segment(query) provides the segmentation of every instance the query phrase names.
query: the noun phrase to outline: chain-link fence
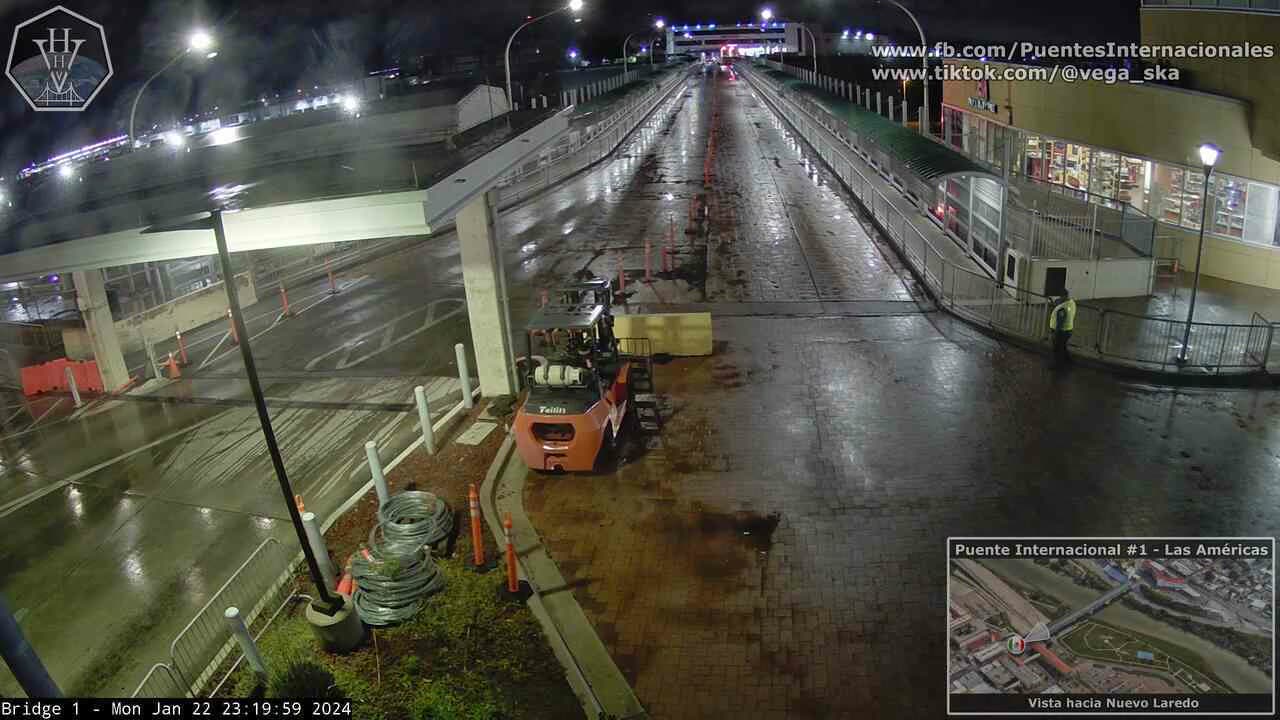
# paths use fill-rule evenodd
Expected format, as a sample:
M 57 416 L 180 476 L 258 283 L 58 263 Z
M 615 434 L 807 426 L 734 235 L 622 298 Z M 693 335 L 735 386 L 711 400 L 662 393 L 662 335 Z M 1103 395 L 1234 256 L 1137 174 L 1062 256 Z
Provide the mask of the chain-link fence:
M 992 277 L 957 265 L 932 243 L 921 228 L 941 233 L 919 199 L 902 193 L 913 201 L 911 213 L 905 213 L 879 189 L 873 178 L 902 190 L 914 182 L 910 176 L 894 181 L 884 175 L 890 167 L 896 173 L 905 171 L 878 152 L 869 152 L 855 145 L 857 133 L 849 133 L 854 140 L 841 140 L 843 133 L 823 134 L 830 119 L 814 102 L 793 102 L 794 95 L 753 73 L 749 79 L 778 113 L 798 131 L 853 192 L 940 306 L 977 324 L 984 325 L 1033 344 L 1049 344 L 1048 319 L 1056 299 L 1000 283 Z M 1180 366 L 1215 373 L 1265 370 L 1275 336 L 1273 325 L 1256 315 L 1250 324 L 1193 323 L 1184 359 L 1180 357 L 1186 324 L 1173 319 L 1136 315 L 1079 303 L 1070 345 L 1075 352 L 1123 365 L 1166 371 Z M 1121 228 L 1128 221 L 1119 213 L 1108 221 Z M 1143 223 L 1134 224 L 1143 235 L 1147 232 Z

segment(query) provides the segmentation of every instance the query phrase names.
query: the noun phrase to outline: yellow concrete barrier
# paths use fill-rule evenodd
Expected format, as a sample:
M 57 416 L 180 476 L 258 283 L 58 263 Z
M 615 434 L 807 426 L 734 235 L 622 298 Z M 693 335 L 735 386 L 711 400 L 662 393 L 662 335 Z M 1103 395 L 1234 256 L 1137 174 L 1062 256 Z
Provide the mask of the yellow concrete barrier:
M 667 313 L 663 314 L 641 314 L 615 315 L 614 336 L 621 338 L 649 338 L 653 353 L 664 353 L 676 356 L 708 356 L 712 354 L 712 326 L 710 313 Z

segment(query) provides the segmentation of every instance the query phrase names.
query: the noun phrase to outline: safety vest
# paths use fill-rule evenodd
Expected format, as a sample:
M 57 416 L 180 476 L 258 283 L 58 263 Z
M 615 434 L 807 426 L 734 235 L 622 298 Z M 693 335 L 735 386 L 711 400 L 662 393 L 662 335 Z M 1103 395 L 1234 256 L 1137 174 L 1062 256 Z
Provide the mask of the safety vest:
M 1076 304 L 1074 299 L 1069 298 L 1054 307 L 1049 318 L 1049 326 L 1051 330 L 1058 330 L 1058 319 L 1060 310 L 1065 311 L 1065 318 L 1061 329 L 1065 332 L 1072 332 L 1074 327 L 1074 321 L 1076 313 Z

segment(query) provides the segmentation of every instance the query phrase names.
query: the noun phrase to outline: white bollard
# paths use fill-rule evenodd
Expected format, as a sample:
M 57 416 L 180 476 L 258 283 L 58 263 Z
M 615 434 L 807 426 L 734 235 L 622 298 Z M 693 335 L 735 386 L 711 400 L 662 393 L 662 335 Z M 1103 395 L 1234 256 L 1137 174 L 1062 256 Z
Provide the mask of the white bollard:
M 882 115 L 882 94 L 879 90 L 876 93 L 876 111 L 877 115 Z
M 389 499 L 389 492 L 386 480 L 381 464 L 376 443 L 368 440 L 365 444 L 365 451 L 380 507 L 386 503 Z
M 224 616 L 251 669 L 263 679 L 267 676 L 265 665 L 256 645 L 237 608 L 233 606 L 227 608 L 224 612 Z
M 889 119 L 892 123 L 895 119 L 895 104 L 893 96 L 888 97 L 888 104 Z
M 314 513 L 310 512 L 304 512 L 301 517 L 308 542 L 317 561 L 321 575 L 328 589 L 333 590 L 337 588 L 337 578 L 330 554 L 324 541 L 322 533 Z
M 426 394 L 425 386 L 415 386 L 414 393 L 418 411 L 424 445 L 429 455 L 434 455 L 436 451 L 433 426 L 429 405 Z
M 458 342 L 455 346 L 455 353 L 459 376 L 463 397 L 463 404 L 466 409 L 470 409 L 474 407 L 474 402 L 469 374 L 469 370 L 467 362 L 465 345 Z
M 147 358 L 153 372 L 153 376 L 157 379 L 161 379 L 163 375 L 156 357 L 154 346 L 151 340 L 145 338 L 144 343 Z
M 74 375 L 73 370 L 69 367 L 64 367 L 64 374 L 68 387 L 73 399 L 75 408 L 82 408 L 82 401 Z

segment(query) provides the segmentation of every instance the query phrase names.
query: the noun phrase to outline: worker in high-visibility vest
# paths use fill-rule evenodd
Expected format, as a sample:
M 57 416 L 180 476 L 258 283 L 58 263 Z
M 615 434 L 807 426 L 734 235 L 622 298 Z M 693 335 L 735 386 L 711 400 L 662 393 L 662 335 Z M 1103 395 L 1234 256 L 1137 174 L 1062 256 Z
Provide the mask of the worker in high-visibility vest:
M 1053 334 L 1053 346 L 1055 366 L 1063 366 L 1070 363 L 1070 358 L 1068 352 L 1068 343 L 1073 331 L 1077 307 L 1074 299 L 1070 298 L 1068 291 L 1064 289 L 1062 295 L 1049 314 L 1049 326 Z

